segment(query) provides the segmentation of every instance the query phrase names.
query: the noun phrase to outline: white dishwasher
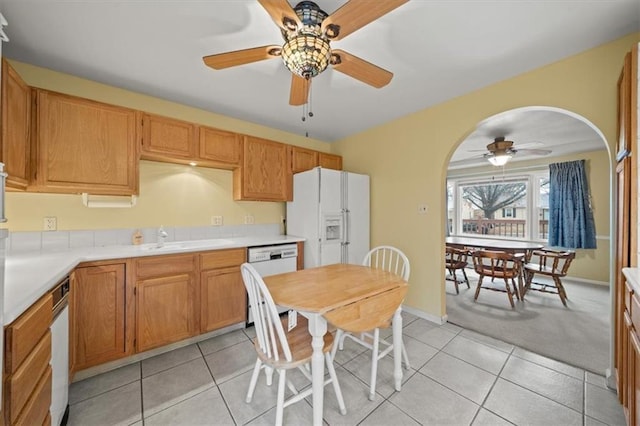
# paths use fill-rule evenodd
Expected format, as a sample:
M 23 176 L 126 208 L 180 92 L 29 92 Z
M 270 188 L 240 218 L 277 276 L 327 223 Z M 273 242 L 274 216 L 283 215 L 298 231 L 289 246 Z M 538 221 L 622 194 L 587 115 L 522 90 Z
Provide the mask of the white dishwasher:
M 69 361 L 69 318 L 68 297 L 70 282 L 69 278 L 65 277 L 52 291 L 53 303 L 53 321 L 50 327 L 51 333 L 51 358 L 50 362 L 52 370 L 52 390 L 50 411 L 51 417 L 51 425 L 57 426 L 66 424 L 68 416 Z
M 250 247 L 248 249 L 247 257 L 248 261 L 262 277 L 288 272 L 297 271 L 297 258 L 298 254 L 297 243 L 279 244 L 266 246 Z M 250 307 L 248 306 L 247 326 L 253 324 L 253 318 Z M 277 306 L 279 313 L 286 312 L 286 308 Z

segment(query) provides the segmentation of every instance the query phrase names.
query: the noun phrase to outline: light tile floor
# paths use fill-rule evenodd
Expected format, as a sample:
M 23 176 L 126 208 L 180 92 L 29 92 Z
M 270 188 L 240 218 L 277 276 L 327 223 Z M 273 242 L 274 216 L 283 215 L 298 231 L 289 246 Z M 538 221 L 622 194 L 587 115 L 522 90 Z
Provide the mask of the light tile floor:
M 368 401 L 369 359 L 364 349 L 347 339 L 344 350 L 336 355 L 336 368 L 348 411 L 347 416 L 340 415 L 332 388 L 326 387 L 324 417 L 327 425 L 503 425 L 625 425 L 624 415 L 615 393 L 607 388 L 603 377 L 555 361 L 451 324 L 437 325 L 403 312 L 405 342 L 412 368 L 404 373 L 402 392 L 393 390 L 392 359 L 387 356 L 379 366 L 376 400 Z M 243 402 L 256 356 L 251 342 L 253 328 L 248 328 L 223 335 L 74 383 L 70 387 L 70 408 L 69 425 L 252 425 L 273 424 L 275 419 L 276 384 L 267 388 L 262 374 L 251 405 Z M 297 425 L 311 424 L 312 409 L 309 398 L 284 409 L 284 424 Z

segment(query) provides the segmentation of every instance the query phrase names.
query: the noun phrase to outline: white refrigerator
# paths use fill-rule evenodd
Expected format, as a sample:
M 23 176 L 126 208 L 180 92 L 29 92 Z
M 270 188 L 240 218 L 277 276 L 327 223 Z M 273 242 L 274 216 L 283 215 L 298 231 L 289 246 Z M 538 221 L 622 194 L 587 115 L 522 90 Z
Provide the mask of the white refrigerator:
M 295 174 L 293 178 L 293 201 L 287 203 L 287 234 L 306 238 L 304 245 L 304 267 L 309 268 L 317 266 L 339 263 L 361 264 L 370 247 L 370 176 L 317 167 L 311 170 Z

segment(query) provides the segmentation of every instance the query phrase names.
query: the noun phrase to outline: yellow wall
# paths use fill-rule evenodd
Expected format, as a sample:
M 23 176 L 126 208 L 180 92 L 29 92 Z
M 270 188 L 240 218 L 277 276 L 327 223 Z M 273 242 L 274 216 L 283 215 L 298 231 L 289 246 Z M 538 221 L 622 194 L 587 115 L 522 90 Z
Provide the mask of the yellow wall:
M 446 315 L 445 301 L 443 255 L 445 228 L 445 184 L 449 159 L 456 147 L 483 119 L 511 109 L 533 105 L 557 107 L 579 114 L 597 126 L 604 135 L 609 145 L 615 144 L 616 132 L 616 85 L 624 56 L 640 39 L 640 34 L 636 33 L 594 49 L 493 85 L 358 134 L 335 143 L 336 153 L 343 155 L 345 169 L 371 174 L 372 245 L 393 244 L 404 250 L 412 262 L 411 285 L 405 304 L 436 316 Z M 428 205 L 427 215 L 418 215 L 417 206 L 422 203 Z M 607 181 L 611 179 L 608 175 L 601 178 Z
M 638 33 L 564 60 L 404 117 L 329 145 L 318 141 L 142 95 L 16 62 L 12 63 L 28 84 L 222 128 L 343 155 L 345 170 L 369 174 L 371 178 L 371 244 L 393 244 L 406 252 L 412 263 L 411 286 L 405 304 L 435 316 L 445 316 L 444 270 L 443 266 L 445 187 L 448 161 L 455 148 L 483 119 L 507 110 L 532 105 L 558 107 L 577 113 L 593 123 L 602 131 L 609 145 L 614 144 L 616 133 L 616 84 L 624 55 L 640 38 Z M 79 196 L 24 194 L 7 194 L 8 227 L 11 231 L 41 230 L 43 216 L 51 214 L 58 217 L 61 229 L 132 227 L 146 225 L 182 225 L 176 221 L 186 220 L 191 226 L 208 224 L 210 214 L 230 214 L 232 218 L 224 223 L 240 223 L 244 212 L 254 213 L 257 223 L 277 223 L 285 209 L 283 203 L 236 203 L 231 200 L 230 172 L 214 171 L 207 175 L 201 194 L 196 189 L 185 199 L 181 190 L 154 182 L 155 176 L 170 176 L 177 181 L 187 181 L 182 167 L 150 163 L 142 166 L 139 211 L 147 214 L 113 210 L 98 213 L 80 206 Z M 212 201 L 199 204 L 206 213 L 168 210 L 167 203 L 176 200 L 191 203 L 202 197 L 211 197 Z M 419 215 L 416 208 L 420 203 L 429 206 L 427 215 Z M 610 176 L 603 176 L 603 181 L 609 182 Z
M 586 169 L 590 187 L 590 191 L 597 237 L 597 249 L 577 250 L 576 257 L 571 266 L 569 272 L 569 276 L 586 280 L 609 283 L 610 264 L 610 222 L 610 184 L 609 180 L 610 168 L 610 159 L 607 150 L 603 150 L 571 155 L 568 155 L 529 161 L 510 162 L 505 168 L 505 173 L 517 173 L 518 169 L 544 168 L 548 169 L 548 163 L 554 163 L 586 159 Z M 448 177 L 463 177 L 465 173 L 477 175 L 484 172 L 486 176 L 495 176 L 498 180 L 502 175 L 502 169 L 491 166 L 466 169 L 460 169 L 448 171 Z
M 6 197 L 6 213 L 9 220 L 4 226 L 11 231 L 41 231 L 44 216 L 56 216 L 59 230 L 126 228 L 163 225 L 168 226 L 205 226 L 211 224 L 211 215 L 223 215 L 225 225 L 243 224 L 245 214 L 253 214 L 256 223 L 281 223 L 281 218 L 285 213 L 285 204 L 281 202 L 235 202 L 232 198 L 232 172 L 221 170 L 142 161 L 140 172 L 140 194 L 137 205 L 130 209 L 90 209 L 83 206 L 80 195 L 8 193 Z M 9 61 L 28 85 L 175 118 L 327 152 L 331 152 L 331 145 L 321 141 L 239 120 L 202 110 L 113 87 L 46 69 L 15 61 Z

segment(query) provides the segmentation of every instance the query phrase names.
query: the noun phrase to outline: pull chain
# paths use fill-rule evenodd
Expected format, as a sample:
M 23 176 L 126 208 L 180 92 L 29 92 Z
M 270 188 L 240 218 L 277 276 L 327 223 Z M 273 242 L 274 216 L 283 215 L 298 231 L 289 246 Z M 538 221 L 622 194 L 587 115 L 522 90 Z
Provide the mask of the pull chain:
M 303 108 L 301 120 L 305 123 L 305 125 L 307 124 L 306 117 L 313 118 L 314 114 L 311 109 L 312 109 L 312 91 L 311 80 L 308 81 L 309 86 L 308 93 L 308 97 L 307 102 L 301 107 Z M 307 128 L 305 131 L 305 136 L 308 137 L 309 135 L 308 131 L 308 126 L 305 126 Z

